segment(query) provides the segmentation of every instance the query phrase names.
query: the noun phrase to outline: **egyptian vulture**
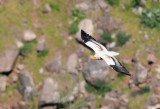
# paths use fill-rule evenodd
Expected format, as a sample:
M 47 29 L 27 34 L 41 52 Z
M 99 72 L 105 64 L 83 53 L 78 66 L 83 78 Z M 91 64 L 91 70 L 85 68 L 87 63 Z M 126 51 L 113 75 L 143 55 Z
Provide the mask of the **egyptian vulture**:
M 84 43 L 89 47 L 94 50 L 95 54 L 93 57 L 93 59 L 102 59 L 113 69 L 118 72 L 125 74 L 129 76 L 131 76 L 131 75 L 124 66 L 122 66 L 120 62 L 114 57 L 120 54 L 119 53 L 112 51 L 108 51 L 103 45 L 99 43 L 91 36 L 85 32 L 86 31 L 81 30 L 81 37 Z

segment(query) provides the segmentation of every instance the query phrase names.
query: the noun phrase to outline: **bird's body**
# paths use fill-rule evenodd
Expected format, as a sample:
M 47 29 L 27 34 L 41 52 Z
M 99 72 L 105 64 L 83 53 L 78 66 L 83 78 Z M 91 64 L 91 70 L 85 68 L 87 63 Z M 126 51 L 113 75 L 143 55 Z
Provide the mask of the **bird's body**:
M 125 67 L 121 65 L 119 61 L 113 56 L 115 56 L 119 55 L 119 53 L 111 51 L 108 51 L 103 45 L 99 43 L 92 37 L 88 34 L 82 30 L 81 31 L 81 37 L 83 41 L 87 46 L 91 48 L 95 51 L 95 56 L 94 54 L 93 59 L 102 59 L 110 66 L 116 71 L 122 73 L 123 73 L 130 76 L 129 72 L 127 71 Z

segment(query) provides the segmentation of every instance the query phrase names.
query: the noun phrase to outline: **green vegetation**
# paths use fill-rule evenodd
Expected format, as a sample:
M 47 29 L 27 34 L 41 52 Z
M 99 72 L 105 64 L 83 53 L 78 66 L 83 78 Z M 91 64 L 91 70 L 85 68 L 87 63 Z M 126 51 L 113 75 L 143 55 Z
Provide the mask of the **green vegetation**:
M 49 49 L 45 49 L 44 51 L 40 52 L 37 53 L 37 56 L 40 57 L 44 57 L 48 55 L 49 51 Z
M 118 32 L 116 38 L 117 36 L 117 45 L 122 46 L 123 45 L 129 40 L 130 36 L 131 35 L 128 35 L 124 32 Z
M 74 34 L 78 32 L 79 30 L 78 26 L 79 22 L 77 20 L 73 22 L 69 27 L 69 32 L 72 34 Z
M 102 41 L 106 42 L 110 42 L 109 43 L 113 41 L 113 37 L 112 39 L 111 34 L 112 36 L 111 32 L 107 31 L 108 32 L 104 32 L 101 36 Z
M 118 78 L 123 79 L 126 75 L 122 73 L 119 73 L 118 71 L 117 76 Z
M 141 6 L 141 0 L 132 0 L 131 2 L 131 6 L 134 7 Z
M 78 27 L 79 21 L 85 18 L 86 16 L 85 12 L 83 10 L 76 8 L 75 7 L 72 11 L 72 16 L 74 20 L 72 24 L 69 26 L 69 32 L 72 34 L 74 34 L 79 31 Z
M 27 54 L 31 53 L 33 50 L 34 45 L 37 43 L 37 40 L 34 40 L 30 42 L 25 42 L 23 47 L 20 48 L 20 54 L 25 57 L 26 55 L 27 57 Z
M 87 83 L 85 87 L 88 92 L 91 93 L 96 93 L 102 95 L 103 95 L 107 92 L 111 91 L 112 87 L 112 85 L 110 84 L 106 84 L 105 81 L 98 81 L 96 82 L 92 85 L 88 83 Z
M 107 2 L 111 5 L 119 5 L 120 4 L 120 0 L 104 0 Z
M 158 8 L 154 9 L 144 9 L 142 13 L 141 19 L 141 23 L 150 28 L 158 28 L 156 29 L 160 30 L 160 9 Z
M 60 6 L 59 5 L 52 2 L 51 1 L 50 6 L 52 10 L 60 11 Z
M 150 87 L 147 85 L 142 87 L 141 87 L 139 91 L 142 95 L 143 94 L 146 93 L 150 91 Z
M 85 12 L 83 10 L 76 8 L 75 7 L 72 11 L 72 16 L 78 19 L 79 20 L 84 19 L 86 16 Z

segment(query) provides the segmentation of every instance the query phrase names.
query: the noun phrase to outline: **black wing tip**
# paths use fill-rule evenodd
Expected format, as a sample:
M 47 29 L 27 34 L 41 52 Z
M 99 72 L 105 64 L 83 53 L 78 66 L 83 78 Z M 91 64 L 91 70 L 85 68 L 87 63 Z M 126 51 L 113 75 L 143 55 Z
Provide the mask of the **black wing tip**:
M 111 65 L 112 68 L 116 71 L 120 73 L 122 73 L 131 77 L 132 75 L 128 72 L 126 68 L 122 66 Z
M 90 40 L 95 40 L 92 36 L 86 33 L 85 31 L 81 29 L 81 37 L 84 42 L 86 42 Z

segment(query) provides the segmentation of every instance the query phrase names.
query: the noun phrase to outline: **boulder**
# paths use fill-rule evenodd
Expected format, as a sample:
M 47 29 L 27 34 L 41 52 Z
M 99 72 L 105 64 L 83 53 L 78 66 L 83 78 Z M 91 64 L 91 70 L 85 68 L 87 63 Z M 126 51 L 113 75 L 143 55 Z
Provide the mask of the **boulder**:
M 33 40 L 36 39 L 37 35 L 31 30 L 25 30 L 23 34 L 22 39 L 24 42 L 28 42 Z
M 2 76 L 1 78 L 0 76 L 0 91 L 3 91 L 3 93 L 6 89 L 7 82 L 8 78 L 6 76 Z
M 76 35 L 76 39 L 79 41 L 83 41 L 81 39 L 81 29 L 82 29 L 90 35 L 92 36 L 94 32 L 94 28 L 93 23 L 91 19 L 85 18 L 87 19 L 84 19 L 80 22 L 78 26 L 79 28 L 79 30 Z
M 22 42 L 18 40 L 15 40 L 17 47 L 20 48 L 24 46 Z
M 0 56 L 0 73 L 9 72 L 13 69 L 14 65 L 15 62 L 19 53 L 20 52 L 16 49 L 11 49 L 13 50 L 5 50 L 4 54 Z
M 151 65 L 155 63 L 156 62 L 156 58 L 154 54 L 153 53 L 149 53 L 147 56 L 147 60 L 149 65 Z
M 47 62 L 45 66 L 47 71 L 51 73 L 59 73 L 61 71 L 62 67 L 61 59 L 61 55 L 59 52 L 55 57 Z
M 83 3 L 77 4 L 76 3 L 75 7 L 80 9 L 84 11 L 85 11 L 89 9 L 89 7 L 86 2 L 81 2 Z
M 158 100 L 158 96 L 154 94 L 150 95 L 147 101 L 147 105 L 150 106 L 154 106 L 159 103 Z
M 108 81 L 108 78 L 109 68 L 106 64 L 105 61 L 101 60 L 93 60 L 91 59 L 85 67 L 83 71 L 82 72 L 85 79 L 87 81 L 92 84 L 94 84 L 94 82 L 104 80 L 104 81 Z
M 114 90 L 106 94 L 104 98 L 101 103 L 102 108 L 100 109 L 121 109 L 123 106 L 124 109 L 128 109 L 128 100 L 126 96 L 122 94 L 121 90 Z
M 60 95 L 58 91 L 58 83 L 54 80 L 51 78 L 46 78 L 45 82 L 44 80 L 44 84 L 42 90 L 42 91 L 39 98 L 39 106 L 42 107 L 49 105 L 53 105 L 53 106 L 57 104 L 58 103 L 60 103 Z
M 74 53 L 70 55 L 67 62 L 67 71 L 70 73 L 77 73 L 76 67 L 77 67 L 78 62 L 78 58 L 77 54 Z
M 38 41 L 36 49 L 38 52 L 41 52 L 45 50 L 46 46 L 46 38 L 44 37 L 42 37 L 38 39 Z
M 51 12 L 52 9 L 51 8 L 49 3 L 46 3 L 45 6 L 46 12 Z
M 23 101 L 21 101 L 18 103 L 13 105 L 11 109 L 28 109 L 30 107 L 27 105 L 28 104 Z
M 102 10 L 107 10 L 107 13 L 110 9 L 110 8 L 108 4 L 103 0 L 97 0 L 98 4 Z
M 107 14 L 104 15 L 99 17 L 93 22 L 96 22 L 97 26 L 97 28 L 100 28 L 104 30 L 102 31 L 106 31 L 106 29 L 109 31 L 114 31 L 118 29 L 120 25 L 120 23 L 115 21 L 115 19 Z
M 20 83 L 20 84 L 19 88 L 18 88 L 23 97 L 25 101 L 28 101 L 32 99 L 33 97 L 34 96 L 35 96 L 37 91 L 36 90 L 33 80 L 31 73 L 27 71 L 24 71 L 19 73 L 19 78 L 18 76 Z
M 138 63 L 137 63 L 134 74 L 134 82 L 136 85 L 146 82 L 147 76 L 149 72 L 149 69 L 143 66 L 142 64 Z

